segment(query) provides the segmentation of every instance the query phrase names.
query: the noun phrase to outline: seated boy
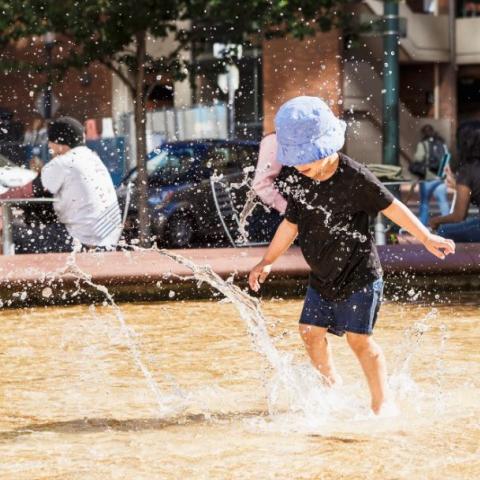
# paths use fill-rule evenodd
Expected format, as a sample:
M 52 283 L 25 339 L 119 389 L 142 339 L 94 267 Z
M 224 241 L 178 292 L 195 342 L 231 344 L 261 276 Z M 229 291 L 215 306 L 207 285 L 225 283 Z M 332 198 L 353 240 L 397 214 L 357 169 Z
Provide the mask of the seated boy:
M 300 333 L 313 364 L 320 372 L 329 386 L 339 380 L 332 361 L 326 332 L 342 335 L 346 332 L 347 341 L 359 360 L 366 377 L 371 395 L 371 408 L 377 415 L 388 400 L 386 363 L 381 349 L 371 336 L 381 301 L 383 287 L 381 266 L 374 242 L 369 230 L 369 217 L 380 212 L 419 239 L 428 251 L 442 259 L 448 254 L 454 253 L 454 242 L 433 234 L 363 166 L 337 151 L 343 147 L 346 127 L 344 122 L 336 118 L 326 104 L 319 98 L 302 96 L 288 101 L 279 110 L 275 119 L 278 147 L 278 161 L 285 166 L 294 167 L 297 172 L 290 175 L 289 195 L 285 218 L 279 227 L 261 262 L 252 269 L 249 278 L 250 287 L 256 292 L 267 276 L 274 261 L 287 250 L 298 235 L 302 252 L 311 269 L 310 280 L 300 321 Z

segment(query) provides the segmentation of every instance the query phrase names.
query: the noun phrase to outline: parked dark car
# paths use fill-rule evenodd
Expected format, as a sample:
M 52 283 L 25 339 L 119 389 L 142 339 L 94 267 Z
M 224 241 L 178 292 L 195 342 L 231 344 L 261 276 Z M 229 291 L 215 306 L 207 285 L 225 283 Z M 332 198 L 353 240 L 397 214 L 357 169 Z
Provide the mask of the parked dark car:
M 233 141 L 221 140 L 197 140 L 166 143 L 150 154 L 147 160 L 148 184 L 148 202 L 150 210 L 152 232 L 160 245 L 176 248 L 184 248 L 192 245 L 201 246 L 223 246 L 230 245 L 238 241 L 239 233 L 239 215 L 247 199 L 248 187 L 248 180 L 252 178 L 258 155 L 258 142 L 237 140 Z M 133 195 L 129 210 L 126 231 L 127 240 L 137 236 L 137 215 L 135 195 Z M 128 183 L 134 183 L 136 178 L 136 169 L 132 169 L 125 177 L 118 190 L 120 201 L 125 198 Z M 258 216 L 265 216 L 264 208 L 259 205 L 250 220 L 250 226 L 258 222 Z M 254 240 L 259 241 L 257 233 Z M 269 222 L 264 219 L 259 223 Z

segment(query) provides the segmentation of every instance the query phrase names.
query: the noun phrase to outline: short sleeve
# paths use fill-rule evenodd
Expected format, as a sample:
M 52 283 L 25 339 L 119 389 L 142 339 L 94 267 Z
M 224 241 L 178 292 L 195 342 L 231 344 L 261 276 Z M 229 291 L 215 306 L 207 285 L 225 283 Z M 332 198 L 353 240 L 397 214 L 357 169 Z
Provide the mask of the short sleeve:
M 472 180 L 469 165 L 462 165 L 458 170 L 456 174 L 456 182 L 457 184 L 466 186 L 470 188 L 471 189 Z
M 299 211 L 298 206 L 295 200 L 294 200 L 291 195 L 288 199 L 288 201 L 285 213 L 285 219 L 291 223 L 296 224 L 298 224 L 299 218 Z
M 357 194 L 358 205 L 360 209 L 372 215 L 376 215 L 381 211 L 389 207 L 395 199 L 391 192 L 379 181 L 377 177 L 366 168 L 362 166 L 357 177 L 355 187 Z
M 42 168 L 41 175 L 41 180 L 44 188 L 53 194 L 55 194 L 59 191 L 63 184 L 65 176 L 65 170 L 56 158 L 49 162 Z

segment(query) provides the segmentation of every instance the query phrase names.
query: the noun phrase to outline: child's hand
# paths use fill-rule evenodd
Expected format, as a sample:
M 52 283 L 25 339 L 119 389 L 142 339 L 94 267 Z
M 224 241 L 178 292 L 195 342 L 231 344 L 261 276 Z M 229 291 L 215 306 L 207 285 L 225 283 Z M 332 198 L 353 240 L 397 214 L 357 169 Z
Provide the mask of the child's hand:
M 443 238 L 443 237 L 433 234 L 429 234 L 423 243 L 426 249 L 431 253 L 440 259 L 444 259 L 446 255 L 455 253 L 455 244 L 452 240 Z
M 248 281 L 251 289 L 256 292 L 260 289 L 260 284 L 264 282 L 271 270 L 271 264 L 262 261 L 256 265 L 250 272 Z

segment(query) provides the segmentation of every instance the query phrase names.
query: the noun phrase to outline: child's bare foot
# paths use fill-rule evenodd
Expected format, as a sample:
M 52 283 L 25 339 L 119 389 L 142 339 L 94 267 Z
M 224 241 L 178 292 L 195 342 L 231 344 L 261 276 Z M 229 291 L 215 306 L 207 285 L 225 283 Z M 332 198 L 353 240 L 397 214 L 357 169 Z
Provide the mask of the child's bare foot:
M 341 376 L 336 372 L 332 372 L 330 373 L 325 375 L 325 374 L 320 373 L 324 386 L 330 388 L 335 386 L 339 386 L 343 385 L 343 380 Z
M 373 401 L 371 407 L 374 414 L 378 417 L 385 418 L 394 417 L 398 416 L 400 412 L 397 406 L 394 401 L 390 400 L 388 401 L 384 401 L 374 404 Z

